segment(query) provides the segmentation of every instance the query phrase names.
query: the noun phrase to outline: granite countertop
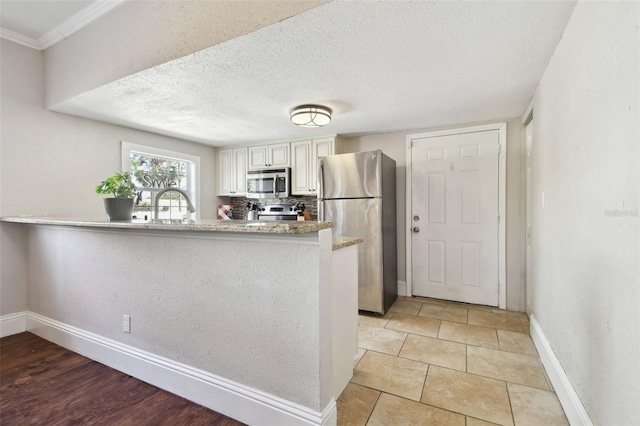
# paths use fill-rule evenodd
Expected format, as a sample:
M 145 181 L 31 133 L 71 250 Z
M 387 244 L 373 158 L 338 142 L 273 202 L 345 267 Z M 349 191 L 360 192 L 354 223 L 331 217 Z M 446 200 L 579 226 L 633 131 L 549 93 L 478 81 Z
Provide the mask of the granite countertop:
M 5 222 L 32 224 L 67 226 L 120 229 L 135 229 L 208 232 L 229 232 L 275 234 L 300 234 L 313 232 L 334 227 L 332 222 L 303 221 L 283 221 L 271 222 L 235 220 L 201 220 L 197 222 L 187 222 L 169 223 L 169 221 L 157 222 L 140 221 L 136 220 L 130 221 L 115 221 L 111 222 L 104 219 L 65 218 L 61 217 L 39 216 L 16 216 L 12 217 L 4 217 L 0 219 Z
M 332 241 L 333 245 L 333 251 L 337 250 L 353 245 L 361 243 L 364 241 L 363 238 L 355 237 L 336 237 L 334 236 Z

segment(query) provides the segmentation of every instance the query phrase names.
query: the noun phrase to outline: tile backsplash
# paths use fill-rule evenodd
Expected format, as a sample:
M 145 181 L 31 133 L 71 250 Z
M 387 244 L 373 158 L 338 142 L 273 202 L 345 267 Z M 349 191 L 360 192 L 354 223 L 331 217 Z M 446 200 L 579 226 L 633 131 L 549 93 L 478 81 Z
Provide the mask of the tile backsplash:
M 301 197 L 296 197 L 272 199 L 251 199 L 243 197 L 231 197 L 229 204 L 233 205 L 233 219 L 241 220 L 245 220 L 247 215 L 247 204 L 250 202 L 258 203 L 259 205 L 288 204 L 304 203 L 311 216 L 312 220 L 317 220 L 317 197 L 307 196 L 299 196 Z

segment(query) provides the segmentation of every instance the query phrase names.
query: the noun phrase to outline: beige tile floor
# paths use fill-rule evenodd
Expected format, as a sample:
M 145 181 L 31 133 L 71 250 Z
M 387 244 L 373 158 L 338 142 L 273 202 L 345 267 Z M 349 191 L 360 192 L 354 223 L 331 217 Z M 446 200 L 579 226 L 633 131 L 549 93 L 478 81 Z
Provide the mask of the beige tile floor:
M 496 424 L 503 425 L 569 425 L 564 413 L 544 370 L 535 347 L 528 333 L 530 321 L 524 313 L 505 311 L 489 307 L 421 298 L 400 297 L 385 316 L 361 314 L 359 326 L 359 352 L 354 362 L 354 376 L 338 400 L 338 425 L 448 425 L 475 426 Z

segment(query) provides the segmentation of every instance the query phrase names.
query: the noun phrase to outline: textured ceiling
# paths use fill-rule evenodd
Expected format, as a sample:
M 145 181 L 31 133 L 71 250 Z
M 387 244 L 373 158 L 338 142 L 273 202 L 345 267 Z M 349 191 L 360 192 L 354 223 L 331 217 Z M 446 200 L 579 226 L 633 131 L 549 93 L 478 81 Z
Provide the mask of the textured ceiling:
M 481 2 L 369 2 L 335 1 L 275 24 L 193 54 L 132 75 L 55 105 L 54 110 L 218 146 L 298 139 L 329 134 L 355 135 L 432 127 L 511 117 L 522 114 L 561 36 L 575 4 L 563 1 Z M 334 120 L 323 129 L 296 128 L 288 119 L 288 109 L 303 103 L 319 103 L 334 109 Z

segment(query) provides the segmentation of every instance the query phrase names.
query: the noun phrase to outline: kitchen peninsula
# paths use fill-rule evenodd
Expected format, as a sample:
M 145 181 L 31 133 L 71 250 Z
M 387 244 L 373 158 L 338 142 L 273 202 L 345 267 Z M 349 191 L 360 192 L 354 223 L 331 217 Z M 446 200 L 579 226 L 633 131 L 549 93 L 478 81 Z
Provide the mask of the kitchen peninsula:
M 353 357 L 357 350 L 357 245 L 361 239 L 332 239 L 330 222 L 286 222 L 206 221 L 186 224 L 115 222 L 44 217 L 3 217 L 2 227 L 12 227 L 12 234 L 22 234 L 26 243 L 23 252 L 29 290 L 26 329 L 38 335 L 119 370 L 249 424 L 269 424 L 336 425 L 335 400 L 351 377 Z M 123 324 L 124 315 L 131 318 Z

